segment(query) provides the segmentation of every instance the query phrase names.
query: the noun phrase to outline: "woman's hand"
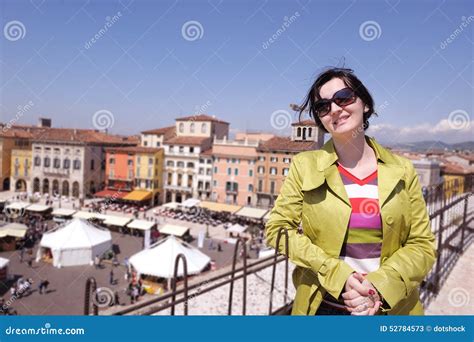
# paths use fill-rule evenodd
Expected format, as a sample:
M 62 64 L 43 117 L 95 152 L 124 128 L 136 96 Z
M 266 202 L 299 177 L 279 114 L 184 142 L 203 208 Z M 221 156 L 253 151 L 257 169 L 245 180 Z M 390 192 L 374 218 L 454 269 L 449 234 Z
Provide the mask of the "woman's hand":
M 373 285 L 360 274 L 358 273 L 354 273 L 349 276 L 346 282 L 345 288 L 346 292 L 342 294 L 345 303 L 348 310 L 353 315 L 375 315 L 378 311 L 382 303 L 379 295 Z

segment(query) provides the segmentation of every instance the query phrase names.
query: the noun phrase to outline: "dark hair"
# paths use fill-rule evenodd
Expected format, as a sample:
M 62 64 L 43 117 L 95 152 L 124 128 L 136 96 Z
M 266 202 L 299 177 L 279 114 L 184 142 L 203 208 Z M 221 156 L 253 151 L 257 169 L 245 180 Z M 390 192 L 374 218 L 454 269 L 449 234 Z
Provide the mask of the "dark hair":
M 307 110 L 310 116 L 314 119 L 317 126 L 327 133 L 329 132 L 324 127 L 319 117 L 315 114 L 313 110 L 315 102 L 321 99 L 319 92 L 322 86 L 333 78 L 340 78 L 347 86 L 353 90 L 356 94 L 368 108 L 368 111 L 363 113 L 364 131 L 369 127 L 369 119 L 373 114 L 377 115 L 374 109 L 374 101 L 368 90 L 358 78 L 354 75 L 353 70 L 342 68 L 331 68 L 319 74 L 319 75 L 314 82 L 309 91 L 303 103 L 299 109 L 299 116 L 300 120 L 303 112 Z

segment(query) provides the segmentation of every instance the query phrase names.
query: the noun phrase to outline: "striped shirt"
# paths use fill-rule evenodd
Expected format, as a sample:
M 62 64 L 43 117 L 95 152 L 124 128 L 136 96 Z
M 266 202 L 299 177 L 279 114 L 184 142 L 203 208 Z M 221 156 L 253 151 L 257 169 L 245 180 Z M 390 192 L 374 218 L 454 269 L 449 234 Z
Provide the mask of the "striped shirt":
M 355 176 L 338 164 L 338 169 L 347 194 L 352 208 L 347 233 L 340 254 L 340 259 L 343 260 L 357 272 L 364 275 L 378 269 L 380 265 L 380 261 L 382 241 L 382 226 L 379 206 L 378 195 L 377 170 L 362 180 Z M 344 303 L 342 299 L 337 300 L 327 293 L 323 301 L 342 308 L 344 307 Z
M 344 243 L 341 250 L 340 258 L 348 264 L 357 272 L 364 274 L 375 271 L 379 268 L 382 243 L 382 226 L 378 198 L 377 170 L 370 175 L 363 179 L 358 178 L 338 164 L 338 168 L 350 202 L 352 210 Z

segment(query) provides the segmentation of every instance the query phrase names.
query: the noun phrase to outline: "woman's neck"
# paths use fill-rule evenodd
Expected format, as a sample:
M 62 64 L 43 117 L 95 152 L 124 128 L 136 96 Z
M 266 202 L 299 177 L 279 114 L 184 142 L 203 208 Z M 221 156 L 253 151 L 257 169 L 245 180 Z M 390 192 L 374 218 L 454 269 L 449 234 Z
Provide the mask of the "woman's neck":
M 333 139 L 335 150 L 338 156 L 338 162 L 343 166 L 350 169 L 355 168 L 365 163 L 365 162 L 369 162 L 375 157 L 375 153 L 365 140 L 365 134 L 357 134 L 355 137 L 351 134 L 349 137 L 345 136 L 332 136 Z

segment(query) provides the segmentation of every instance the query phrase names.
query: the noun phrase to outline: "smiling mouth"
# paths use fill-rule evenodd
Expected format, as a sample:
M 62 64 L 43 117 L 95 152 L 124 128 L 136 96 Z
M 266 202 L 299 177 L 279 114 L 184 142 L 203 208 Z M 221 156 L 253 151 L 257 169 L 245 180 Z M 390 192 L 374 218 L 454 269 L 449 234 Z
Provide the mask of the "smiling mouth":
M 350 116 L 349 115 L 347 116 L 339 117 L 337 120 L 333 121 L 333 124 L 336 126 L 340 124 L 340 123 L 344 123 Z

